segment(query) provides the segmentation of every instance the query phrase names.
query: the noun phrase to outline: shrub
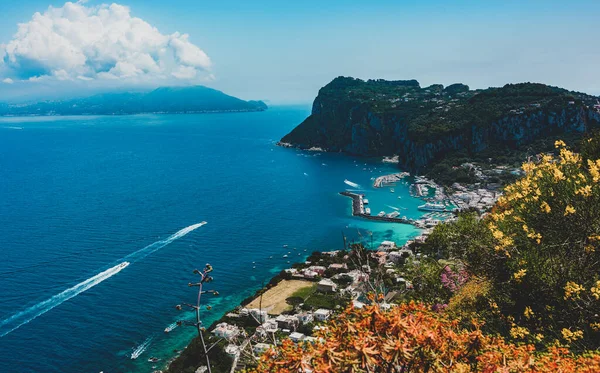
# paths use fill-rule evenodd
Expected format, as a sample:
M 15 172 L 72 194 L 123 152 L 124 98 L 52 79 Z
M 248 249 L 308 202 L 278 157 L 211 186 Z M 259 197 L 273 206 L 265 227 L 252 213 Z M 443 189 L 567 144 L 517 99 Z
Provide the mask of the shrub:
M 489 268 L 479 268 L 493 282 L 500 310 L 514 318 L 513 329 L 521 332 L 510 333 L 520 338 L 544 335 L 550 338 L 547 342 L 558 340 L 579 349 L 600 347 L 600 319 L 598 315 L 600 300 L 600 160 L 585 159 L 570 151 L 560 140 L 555 144 L 561 154 L 556 158 L 546 154 L 536 162 L 524 163 L 523 168 L 526 174 L 522 179 L 507 187 L 486 222 L 494 238 L 494 245 L 485 251 L 485 255 L 496 258 L 496 266 Z
M 428 372 L 518 372 L 545 373 L 555 372 L 572 373 L 576 372 L 589 373 L 600 371 L 600 356 L 594 354 L 576 357 L 570 354 L 568 350 L 554 347 L 547 353 L 538 353 L 532 345 L 516 345 L 508 343 L 501 338 L 484 335 L 475 320 L 469 328 L 460 327 L 458 322 L 438 313 L 432 312 L 423 304 L 411 303 L 397 306 L 385 312 L 376 305 L 367 306 L 362 309 L 347 308 L 343 313 L 329 322 L 326 329 L 316 333 L 323 340 L 314 344 L 303 343 L 294 345 L 288 338 L 279 346 L 264 353 L 255 372 L 272 373 L 312 372 L 316 373 L 355 372 L 423 373 Z

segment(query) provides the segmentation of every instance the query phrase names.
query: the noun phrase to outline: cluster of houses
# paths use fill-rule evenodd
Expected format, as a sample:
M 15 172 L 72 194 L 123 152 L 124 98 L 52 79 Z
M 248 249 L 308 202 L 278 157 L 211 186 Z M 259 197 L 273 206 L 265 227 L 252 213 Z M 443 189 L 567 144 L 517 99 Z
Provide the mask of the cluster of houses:
M 258 356 L 273 346 L 273 344 L 264 342 L 269 340 L 269 336 L 279 332 L 283 333 L 294 342 L 312 342 L 316 340 L 314 337 L 306 335 L 297 331 L 298 326 L 328 321 L 332 314 L 332 310 L 326 309 L 318 309 L 314 312 L 308 311 L 292 314 L 269 315 L 267 311 L 254 308 L 251 309 L 243 308 L 236 314 L 228 314 L 229 317 L 242 318 L 252 318 L 260 324 L 256 329 L 255 333 L 251 339 L 255 341 L 252 345 L 253 352 Z M 225 352 L 234 358 L 239 356 L 241 343 L 238 337 L 243 337 L 240 339 L 248 339 L 243 328 L 233 324 L 223 322 L 216 325 L 211 333 L 220 338 L 225 339 L 231 343 L 225 348 Z M 319 329 L 318 325 L 313 328 Z

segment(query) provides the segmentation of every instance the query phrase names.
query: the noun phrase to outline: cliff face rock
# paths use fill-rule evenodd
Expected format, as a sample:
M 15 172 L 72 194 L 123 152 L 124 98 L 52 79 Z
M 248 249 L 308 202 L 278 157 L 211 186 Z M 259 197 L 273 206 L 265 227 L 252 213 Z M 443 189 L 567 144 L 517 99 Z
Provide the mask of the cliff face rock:
M 365 156 L 382 156 L 399 155 L 400 166 L 409 170 L 416 171 L 424 169 L 434 161 L 453 151 L 465 150 L 471 153 L 481 152 L 491 147 L 514 148 L 529 144 L 542 138 L 568 133 L 582 133 L 600 123 L 600 113 L 594 108 L 596 97 L 544 85 L 527 83 L 473 92 L 464 84 L 453 84 L 445 89 L 440 85 L 421 88 L 416 81 L 387 82 L 383 81 L 365 81 L 349 78 L 337 78 L 321 89 L 313 104 L 311 115 L 280 141 L 304 149 L 319 147 L 325 150 Z

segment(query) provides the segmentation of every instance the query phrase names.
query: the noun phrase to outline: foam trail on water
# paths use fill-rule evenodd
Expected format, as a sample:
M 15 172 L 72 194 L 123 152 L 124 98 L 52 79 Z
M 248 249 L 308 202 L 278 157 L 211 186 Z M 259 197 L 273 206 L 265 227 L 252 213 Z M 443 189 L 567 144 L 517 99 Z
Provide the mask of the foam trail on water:
M 50 298 L 14 315 L 0 323 L 0 337 L 4 337 L 11 332 L 28 323 L 43 314 L 47 312 L 66 301 L 80 294 L 97 285 L 118 273 L 129 265 L 129 262 L 123 262 L 96 275 L 58 294 Z
M 140 260 L 193 231 L 208 223 L 203 222 L 188 226 L 171 235 L 165 239 L 155 242 L 139 250 L 120 259 L 121 263 L 100 273 L 54 296 L 8 318 L 0 322 L 0 338 L 5 336 L 15 330 L 56 307 L 66 301 L 86 291 L 118 273 L 132 262 Z
M 354 188 L 361 188 L 359 184 L 352 182 L 346 179 L 345 178 L 344 183 Z
M 149 336 L 144 342 L 134 349 L 131 355 L 131 359 L 134 360 L 136 359 L 147 349 L 151 342 L 153 338 Z
M 128 255 L 121 259 L 133 262 L 140 260 L 144 258 L 169 244 L 174 241 L 184 236 L 202 226 L 208 223 L 204 221 L 203 222 L 188 226 L 182 229 L 168 237 L 162 240 L 157 241 L 135 252 Z
M 399 208 L 389 205 L 385 205 L 388 207 L 397 211 L 399 210 Z

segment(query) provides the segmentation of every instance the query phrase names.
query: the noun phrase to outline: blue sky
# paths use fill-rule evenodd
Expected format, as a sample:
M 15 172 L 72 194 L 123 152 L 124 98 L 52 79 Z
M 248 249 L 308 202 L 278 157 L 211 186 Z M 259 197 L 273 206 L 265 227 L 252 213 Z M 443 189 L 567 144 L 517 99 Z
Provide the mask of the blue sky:
M 109 70 L 87 64 L 75 73 L 70 64 L 57 63 L 43 69 L 49 78 L 41 81 L 45 88 L 40 90 L 40 81 L 18 81 L 41 73 L 31 67 L 31 56 L 17 53 L 13 64 L 0 71 L 0 80 L 8 78 L 11 84 L 0 84 L 0 99 L 35 92 L 57 91 L 76 92 L 98 87 L 106 88 L 151 84 L 204 84 L 246 99 L 267 99 L 274 103 L 309 103 L 320 88 L 336 76 L 347 75 L 363 78 L 416 79 L 423 84 L 463 82 L 475 88 L 502 85 L 509 82 L 535 81 L 600 95 L 600 50 L 597 46 L 597 22 L 600 12 L 600 1 L 401 1 L 320 1 L 306 0 L 299 2 L 282 1 L 116 0 L 118 4 L 128 7 L 131 17 L 137 17 L 154 27 L 163 35 L 183 43 L 180 49 L 174 48 L 160 63 L 160 72 L 150 74 L 142 68 L 137 75 L 126 68 Z M 64 1 L 23 0 L 18 2 L 1 1 L 0 43 L 10 44 L 19 23 L 29 22 L 35 12 L 44 13 L 50 5 L 56 8 L 63 7 Z M 103 1 L 91 0 L 81 6 L 89 8 L 99 6 Z M 106 47 L 93 55 L 112 52 Z M 193 59 L 181 60 L 190 50 Z M 172 34 L 189 34 L 187 40 Z M 169 78 L 155 80 L 158 73 Z M 149 55 L 155 56 L 156 50 L 148 50 Z M 104 79 L 107 74 L 119 79 Z M 60 52 L 51 58 L 61 58 Z

